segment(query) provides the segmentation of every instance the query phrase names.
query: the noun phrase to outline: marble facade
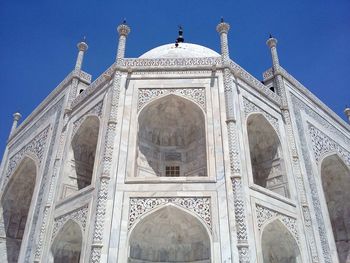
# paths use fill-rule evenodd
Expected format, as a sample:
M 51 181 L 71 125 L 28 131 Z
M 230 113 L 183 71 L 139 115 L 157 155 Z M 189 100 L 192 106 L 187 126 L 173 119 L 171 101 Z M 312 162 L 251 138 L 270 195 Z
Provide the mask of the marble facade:
M 4 262 L 175 262 L 346 263 L 350 262 L 350 207 L 349 203 L 350 173 L 350 127 L 284 69 L 279 64 L 276 39 L 270 38 L 267 43 L 272 55 L 272 67 L 263 73 L 263 81 L 258 80 L 230 59 L 228 44 L 229 25 L 222 21 L 217 27 L 221 45 L 220 54 L 203 46 L 187 43 L 169 44 L 152 49 L 138 58 L 125 58 L 126 39 L 131 29 L 125 24 L 118 26 L 119 40 L 116 60 L 103 74 L 94 80 L 81 67 L 88 45 L 84 42 L 79 43 L 76 67 L 18 127 L 19 114 L 14 114 L 14 122 L 0 168 L 0 252 Z

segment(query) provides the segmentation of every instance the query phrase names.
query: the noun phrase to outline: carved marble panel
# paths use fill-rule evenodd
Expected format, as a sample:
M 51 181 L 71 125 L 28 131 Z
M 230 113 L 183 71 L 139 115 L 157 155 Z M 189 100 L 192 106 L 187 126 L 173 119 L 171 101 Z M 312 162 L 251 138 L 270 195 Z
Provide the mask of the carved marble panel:
M 170 197 L 156 198 L 136 197 L 134 198 L 130 198 L 129 207 L 129 212 L 128 229 L 130 230 L 134 223 L 144 214 L 158 207 L 168 204 L 173 204 L 177 205 L 198 215 L 205 222 L 209 229 L 213 228 L 212 227 L 211 214 L 211 199 L 208 197 Z
M 96 105 L 89 109 L 86 113 L 73 123 L 73 127 L 72 136 L 73 137 L 82 123 L 83 123 L 86 118 L 86 115 L 95 115 L 99 117 L 101 117 L 102 113 L 103 101 L 101 101 L 96 104 Z
M 308 125 L 308 126 L 311 139 L 313 145 L 313 149 L 315 160 L 318 162 L 326 155 L 329 153 L 333 153 L 335 152 L 339 154 L 347 165 L 350 166 L 350 153 L 337 143 L 326 135 L 311 124 Z
M 246 117 L 251 113 L 261 113 L 269 122 L 273 127 L 276 132 L 281 139 L 280 133 L 278 119 L 273 116 L 265 111 L 249 100 L 247 98 L 243 97 L 244 110 L 245 116 Z
M 206 106 L 205 89 L 203 88 L 180 88 L 176 89 L 170 88 L 163 89 L 153 88 L 141 88 L 138 92 L 138 110 L 139 110 L 147 103 L 157 98 L 157 97 L 164 96 L 169 94 L 173 94 L 185 97 L 195 102 L 205 111 L 206 111 Z
M 15 170 L 18 164 L 22 161 L 23 157 L 27 154 L 30 155 L 34 155 L 37 160 L 39 161 L 39 165 L 41 165 L 46 146 L 49 133 L 50 126 L 48 126 L 45 128 L 27 144 L 24 146 L 16 153 L 11 157 L 10 156 L 9 162 L 6 173 L 6 176 L 2 185 L 2 190 L 3 190 L 10 176 Z
M 82 228 L 83 233 L 84 232 L 86 227 L 88 210 L 88 204 L 84 206 L 79 208 L 66 214 L 60 216 L 54 219 L 54 223 L 52 236 L 52 240 L 53 240 L 63 225 L 69 220 L 73 220 L 79 223 Z
M 262 227 L 266 222 L 275 219 L 273 218 L 280 219 L 280 220 L 292 234 L 299 243 L 299 235 L 297 229 L 296 219 L 292 217 L 285 215 L 281 213 L 268 208 L 264 207 L 260 205 L 256 204 L 257 222 L 258 230 L 262 232 Z

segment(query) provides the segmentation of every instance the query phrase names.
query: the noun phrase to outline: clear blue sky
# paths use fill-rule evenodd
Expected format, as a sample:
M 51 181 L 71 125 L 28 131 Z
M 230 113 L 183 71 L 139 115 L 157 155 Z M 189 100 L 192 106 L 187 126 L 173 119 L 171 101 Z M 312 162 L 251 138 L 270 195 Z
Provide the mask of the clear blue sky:
M 105 70 L 114 61 L 116 50 L 116 27 L 125 17 L 132 30 L 127 43 L 126 57 L 137 57 L 148 50 L 162 44 L 174 42 L 177 36 L 177 25 L 183 25 L 185 41 L 200 44 L 219 51 L 219 37 L 214 29 L 222 16 L 231 24 L 229 39 L 231 58 L 260 80 L 263 71 L 271 65 L 269 52 L 265 44 L 270 31 L 279 41 L 278 49 L 281 64 L 286 69 L 338 114 L 344 119 L 343 110 L 346 104 L 350 104 L 350 86 L 347 78 L 350 72 L 350 0 L 281 1 L 205 0 L 149 0 L 101 1 L 63 0 L 59 1 L 45 0 L 32 1 L 22 0 L 1 0 L 0 5 L 0 70 L 1 92 L 0 115 L 0 157 L 2 155 L 11 125 L 13 112 L 20 111 L 25 118 L 60 82 L 73 68 L 77 52 L 76 43 L 86 34 L 89 46 L 83 68 L 95 78 Z

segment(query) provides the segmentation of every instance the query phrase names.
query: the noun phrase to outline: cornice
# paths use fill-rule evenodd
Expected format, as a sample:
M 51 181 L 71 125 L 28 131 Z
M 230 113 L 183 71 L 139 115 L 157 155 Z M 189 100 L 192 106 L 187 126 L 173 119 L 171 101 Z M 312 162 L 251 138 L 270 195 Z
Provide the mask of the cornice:
M 303 95 L 314 103 L 322 110 L 330 116 L 330 117 L 344 128 L 349 131 L 350 130 L 350 126 L 333 111 L 319 99 L 310 91 L 297 80 L 283 68 L 279 66 L 279 71 L 278 73 L 284 77 L 287 80 Z
M 81 81 L 87 84 L 90 84 L 91 80 L 91 75 L 83 71 L 79 70 L 72 70 L 61 82 L 35 109 L 16 129 L 13 134 L 12 134 L 8 140 L 8 144 L 9 143 L 23 130 L 27 127 L 28 124 L 32 122 L 34 118 L 44 111 L 47 106 L 53 101 L 57 99 L 58 97 L 62 92 L 70 83 L 73 78 L 77 78 Z

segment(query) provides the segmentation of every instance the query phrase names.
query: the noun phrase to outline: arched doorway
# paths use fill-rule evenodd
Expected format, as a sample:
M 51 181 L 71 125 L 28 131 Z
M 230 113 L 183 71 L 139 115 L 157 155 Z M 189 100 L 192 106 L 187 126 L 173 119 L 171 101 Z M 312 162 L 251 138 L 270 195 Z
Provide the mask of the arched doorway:
M 186 212 L 180 209 L 170 205 L 160 209 L 147 216 L 138 223 L 132 231 L 129 241 L 129 262 L 133 263 L 140 262 L 210 262 L 211 256 L 210 243 L 210 239 L 207 231 L 203 225 L 198 219 Z
M 9 263 L 17 262 L 21 246 L 23 236 L 27 222 L 29 209 L 31 205 L 32 198 L 35 186 L 37 171 L 35 163 L 32 159 L 25 157 L 21 162 L 15 172 L 12 176 L 5 190 L 1 200 L 1 209 L 2 209 L 0 225 L 1 236 L 0 243 L 1 255 L 5 257 Z
M 333 233 L 337 248 L 340 263 L 345 263 L 350 262 L 350 190 L 350 173 L 349 169 L 339 157 L 335 154 L 327 157 L 322 161 L 321 168 L 321 172 L 322 184 L 331 222 Z
M 138 119 L 139 124 L 138 131 L 137 168 L 137 176 L 146 177 L 164 176 L 171 177 L 207 176 L 206 147 L 205 116 L 199 106 L 192 102 L 175 95 L 168 95 L 147 105 L 141 112 Z
M 253 177 L 254 183 L 281 195 L 287 197 L 289 196 L 289 192 L 285 167 L 283 157 L 281 144 L 278 135 L 272 126 L 262 114 L 251 114 L 247 120 L 247 129 L 249 144 L 250 155 Z
M 88 116 L 82 123 L 72 139 L 70 147 L 68 153 L 67 160 L 64 173 L 65 175 L 63 185 L 63 191 L 62 196 L 63 198 L 73 194 L 78 191 L 90 185 L 91 184 L 95 161 L 96 150 L 97 146 L 99 132 L 99 128 L 100 122 L 98 116 Z
M 264 227 L 261 239 L 261 243 L 263 258 L 263 263 L 301 263 L 301 260 L 299 248 L 294 238 L 290 232 L 283 224 L 283 223 L 276 219 Z
M 64 225 L 56 236 L 52 244 L 51 249 L 51 262 L 56 263 L 79 263 L 81 254 L 82 242 L 82 232 L 80 227 L 77 223 L 72 220 L 68 220 Z

